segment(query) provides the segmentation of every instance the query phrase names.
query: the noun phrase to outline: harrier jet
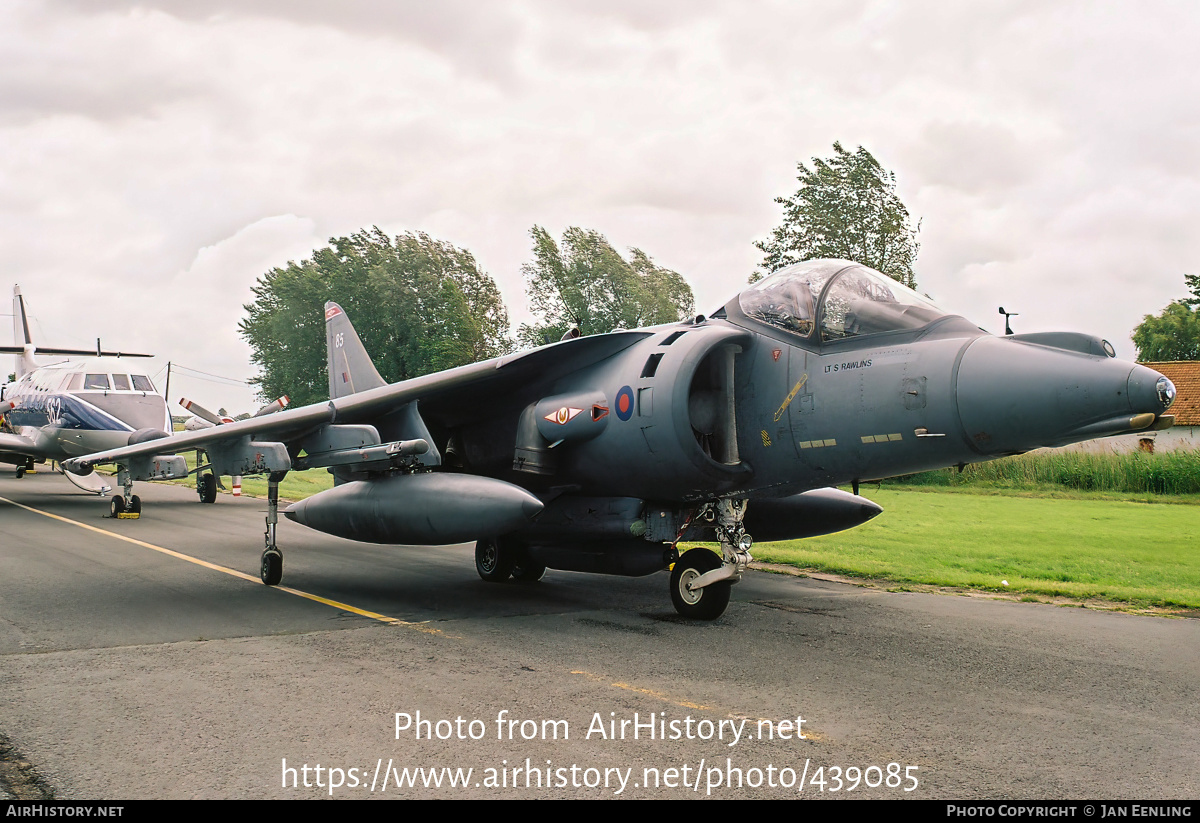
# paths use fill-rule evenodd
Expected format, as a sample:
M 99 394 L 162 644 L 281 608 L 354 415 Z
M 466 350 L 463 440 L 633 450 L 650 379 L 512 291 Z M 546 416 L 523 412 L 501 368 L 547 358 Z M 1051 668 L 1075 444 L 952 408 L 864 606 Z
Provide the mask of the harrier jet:
M 847 261 L 819 260 L 792 265 L 749 287 L 713 314 L 671 325 L 579 338 L 390 385 L 380 377 L 341 306 L 326 303 L 329 401 L 67 461 L 76 473 L 115 461 L 135 480 L 150 475 L 154 458 L 165 450 L 204 448 L 218 474 L 268 473 L 269 493 L 261 577 L 269 586 L 281 581 L 282 555 L 276 540 L 279 480 L 290 470 L 327 466 L 337 485 L 289 507 L 284 515 L 311 528 L 354 540 L 400 544 L 448 544 L 476 540 L 476 570 L 484 580 L 539 579 L 547 568 L 637 576 L 671 568 L 669 591 L 675 607 L 684 616 L 710 620 L 722 614 L 749 561 L 752 541 L 798 538 L 851 528 L 880 513 L 878 505 L 834 486 L 985 460 L 1107 435 L 1168 427 L 1175 386 L 1156 371 L 1116 359 L 1110 343 L 1076 332 L 993 336 L 870 268 Z M 676 553 L 680 539 L 713 541 L 720 547 Z

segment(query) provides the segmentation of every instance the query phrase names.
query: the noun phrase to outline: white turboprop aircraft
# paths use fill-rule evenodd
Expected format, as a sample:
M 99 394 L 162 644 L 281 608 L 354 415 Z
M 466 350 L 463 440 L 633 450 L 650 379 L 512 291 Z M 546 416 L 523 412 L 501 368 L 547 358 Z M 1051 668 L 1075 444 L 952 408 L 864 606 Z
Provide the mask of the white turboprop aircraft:
M 103 350 L 98 343 L 95 351 L 35 346 L 32 341 L 20 287 L 13 287 L 14 346 L 0 346 L 0 353 L 15 354 L 15 381 L 0 389 L 0 463 L 16 464 L 18 477 L 46 460 L 61 462 L 80 455 L 169 436 L 171 421 L 165 400 L 133 358 L 143 358 L 151 355 Z M 107 477 L 77 475 L 64 471 L 69 480 L 82 490 L 104 495 L 112 489 Z M 158 479 L 186 476 L 188 471 L 183 458 L 165 455 L 159 463 Z M 127 501 L 117 496 L 113 497 L 113 514 L 140 512 L 140 500 L 134 495 Z M 38 354 L 86 358 L 40 365 L 34 357 Z

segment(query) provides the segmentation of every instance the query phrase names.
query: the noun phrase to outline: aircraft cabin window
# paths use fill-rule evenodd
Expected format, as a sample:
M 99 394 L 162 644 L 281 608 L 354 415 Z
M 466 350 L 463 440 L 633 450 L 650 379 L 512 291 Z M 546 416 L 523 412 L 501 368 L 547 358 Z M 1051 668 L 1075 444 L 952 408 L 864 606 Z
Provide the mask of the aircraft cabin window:
M 110 387 L 108 375 L 104 374 L 87 374 L 86 377 L 84 387 L 85 390 L 108 390 Z
M 81 389 L 83 386 L 84 374 L 78 372 L 71 375 L 67 389 L 72 391 Z
M 130 384 L 128 375 L 118 374 L 112 375 L 113 381 L 113 386 L 115 390 L 119 390 L 126 391 L 130 390 Z
M 136 374 L 132 376 L 133 389 L 138 391 L 155 392 L 155 388 L 149 378 L 143 375 L 138 375 Z

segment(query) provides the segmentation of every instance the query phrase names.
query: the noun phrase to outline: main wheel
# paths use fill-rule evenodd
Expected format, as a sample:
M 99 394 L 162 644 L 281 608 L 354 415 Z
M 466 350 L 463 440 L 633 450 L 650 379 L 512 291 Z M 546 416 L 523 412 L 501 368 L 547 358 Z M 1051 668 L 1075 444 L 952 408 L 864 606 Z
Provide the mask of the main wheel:
M 692 549 L 684 554 L 674 565 L 670 579 L 670 592 L 673 604 L 679 614 L 690 619 L 713 620 L 722 615 L 726 608 L 730 598 L 731 582 L 726 580 L 711 584 L 701 589 L 691 590 L 688 586 L 705 573 L 719 568 L 722 564 L 721 558 L 711 551 L 704 549 Z
M 521 582 L 530 583 L 539 582 L 545 575 L 547 570 L 546 566 L 528 561 L 521 561 L 513 567 L 511 574 L 514 580 Z
M 141 507 L 141 501 L 139 495 L 132 495 L 129 500 L 126 509 L 127 512 L 140 515 Z
M 125 503 L 124 498 L 120 495 L 113 495 L 110 500 L 110 509 L 111 517 L 116 518 L 125 511 Z
M 16 478 L 19 479 L 23 477 L 26 471 L 25 467 L 21 466 L 16 467 Z
M 210 504 L 215 502 L 217 493 L 216 478 L 214 474 L 203 474 L 198 477 L 197 484 L 197 489 L 199 498 L 202 503 Z
M 278 585 L 281 580 L 283 561 L 281 552 L 277 550 L 268 550 L 263 552 L 261 559 L 260 578 L 265 585 L 272 586 Z
M 475 551 L 475 561 L 478 574 L 484 580 L 490 582 L 502 582 L 508 579 L 513 570 L 514 561 L 509 550 L 496 538 L 487 538 L 477 541 Z

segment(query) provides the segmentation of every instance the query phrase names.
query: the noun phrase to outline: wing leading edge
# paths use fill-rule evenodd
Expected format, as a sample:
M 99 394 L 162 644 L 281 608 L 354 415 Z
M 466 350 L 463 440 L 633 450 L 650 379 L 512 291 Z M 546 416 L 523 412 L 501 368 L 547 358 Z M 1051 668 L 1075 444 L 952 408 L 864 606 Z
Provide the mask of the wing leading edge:
M 245 440 L 266 445 L 268 441 L 289 443 L 298 441 L 324 425 L 363 423 L 400 410 L 413 401 L 439 399 L 461 393 L 473 395 L 481 408 L 488 397 L 501 397 L 531 382 L 545 381 L 604 360 L 651 334 L 643 331 L 622 331 L 607 334 L 568 340 L 531 350 L 345 395 L 324 402 L 202 430 L 175 434 L 170 437 L 74 458 L 64 464 L 69 471 L 89 473 L 95 466 L 198 449 Z

